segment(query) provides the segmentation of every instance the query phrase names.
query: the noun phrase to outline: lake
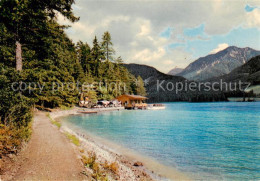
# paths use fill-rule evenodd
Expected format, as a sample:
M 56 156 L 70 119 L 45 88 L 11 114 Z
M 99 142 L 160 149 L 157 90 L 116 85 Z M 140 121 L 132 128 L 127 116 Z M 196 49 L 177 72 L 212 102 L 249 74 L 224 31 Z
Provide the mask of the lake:
M 216 103 L 166 103 L 166 110 L 129 110 L 109 112 L 93 115 L 84 115 L 72 116 L 65 118 L 65 121 L 81 129 L 99 137 L 103 138 L 152 158 L 164 165 L 175 168 L 180 171 L 188 174 L 192 178 L 200 180 L 260 180 L 260 102 L 220 102 Z

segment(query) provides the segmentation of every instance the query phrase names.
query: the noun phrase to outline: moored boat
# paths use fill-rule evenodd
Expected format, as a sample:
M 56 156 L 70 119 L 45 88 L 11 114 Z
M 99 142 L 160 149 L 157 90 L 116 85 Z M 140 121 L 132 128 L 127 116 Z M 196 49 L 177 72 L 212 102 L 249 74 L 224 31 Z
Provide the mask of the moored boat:
M 161 110 L 166 108 L 166 106 L 162 104 L 149 104 L 147 107 L 148 110 Z
M 78 111 L 78 113 L 89 114 L 95 114 L 99 112 L 97 111 Z

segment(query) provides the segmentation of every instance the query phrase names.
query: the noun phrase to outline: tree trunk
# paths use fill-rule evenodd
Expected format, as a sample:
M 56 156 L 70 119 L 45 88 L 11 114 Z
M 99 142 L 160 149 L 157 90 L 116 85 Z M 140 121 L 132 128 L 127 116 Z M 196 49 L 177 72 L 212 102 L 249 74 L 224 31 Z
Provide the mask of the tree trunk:
M 109 50 L 108 45 L 108 41 L 106 44 L 106 58 L 108 62 L 109 60 L 109 56 L 108 58 L 109 51 L 108 53 Z
M 17 39 L 16 44 L 16 69 L 17 71 L 21 71 L 22 69 L 22 53 L 21 44 Z

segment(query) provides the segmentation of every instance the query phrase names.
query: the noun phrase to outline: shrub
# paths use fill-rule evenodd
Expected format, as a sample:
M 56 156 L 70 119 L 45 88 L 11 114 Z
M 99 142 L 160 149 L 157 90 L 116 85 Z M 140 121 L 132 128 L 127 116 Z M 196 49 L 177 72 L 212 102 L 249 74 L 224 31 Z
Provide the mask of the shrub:
M 115 162 L 110 163 L 112 164 L 108 164 L 108 162 L 105 162 L 104 167 L 104 168 L 109 170 L 115 174 L 118 174 L 119 168 L 118 164 Z
M 25 142 L 29 140 L 31 133 L 31 127 L 32 113 L 31 109 L 33 101 L 19 93 L 15 93 L 4 86 L 8 85 L 8 83 L 4 84 L 0 84 L 0 122 L 0 158 L 8 154 L 17 152 L 21 146 L 22 142 Z
M 93 169 L 94 165 L 96 161 L 96 154 L 94 152 L 90 152 L 88 153 L 89 157 L 86 157 L 84 154 L 82 157 L 82 161 L 84 165 L 92 169 Z
M 13 125 L 13 124 L 8 126 L 1 124 L 0 125 L 0 158 L 8 154 L 15 153 L 17 153 L 18 149 L 20 149 L 22 142 L 27 141 L 29 140 L 31 133 L 31 125 L 27 126 L 28 127 L 23 126 L 18 128 L 17 126 Z
M 82 155 L 82 161 L 85 166 L 91 169 L 92 169 L 93 173 L 92 172 L 92 177 L 96 180 L 104 181 L 108 181 L 110 179 L 108 179 L 104 170 L 98 162 L 96 162 L 96 154 L 93 152 L 88 152 L 88 157 L 84 155 Z

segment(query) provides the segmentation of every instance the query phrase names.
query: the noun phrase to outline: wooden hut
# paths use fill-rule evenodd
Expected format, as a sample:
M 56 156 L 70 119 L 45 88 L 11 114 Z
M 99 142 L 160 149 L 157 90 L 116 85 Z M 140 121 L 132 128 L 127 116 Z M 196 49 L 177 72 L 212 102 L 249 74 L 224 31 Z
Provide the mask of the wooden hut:
M 123 95 L 122 95 L 118 97 L 117 98 L 118 101 L 121 101 L 122 105 L 127 109 L 136 109 L 134 108 L 141 109 L 145 109 L 147 108 L 147 104 L 145 102 L 148 98 L 143 96 L 137 95 L 131 95 L 125 94 Z

